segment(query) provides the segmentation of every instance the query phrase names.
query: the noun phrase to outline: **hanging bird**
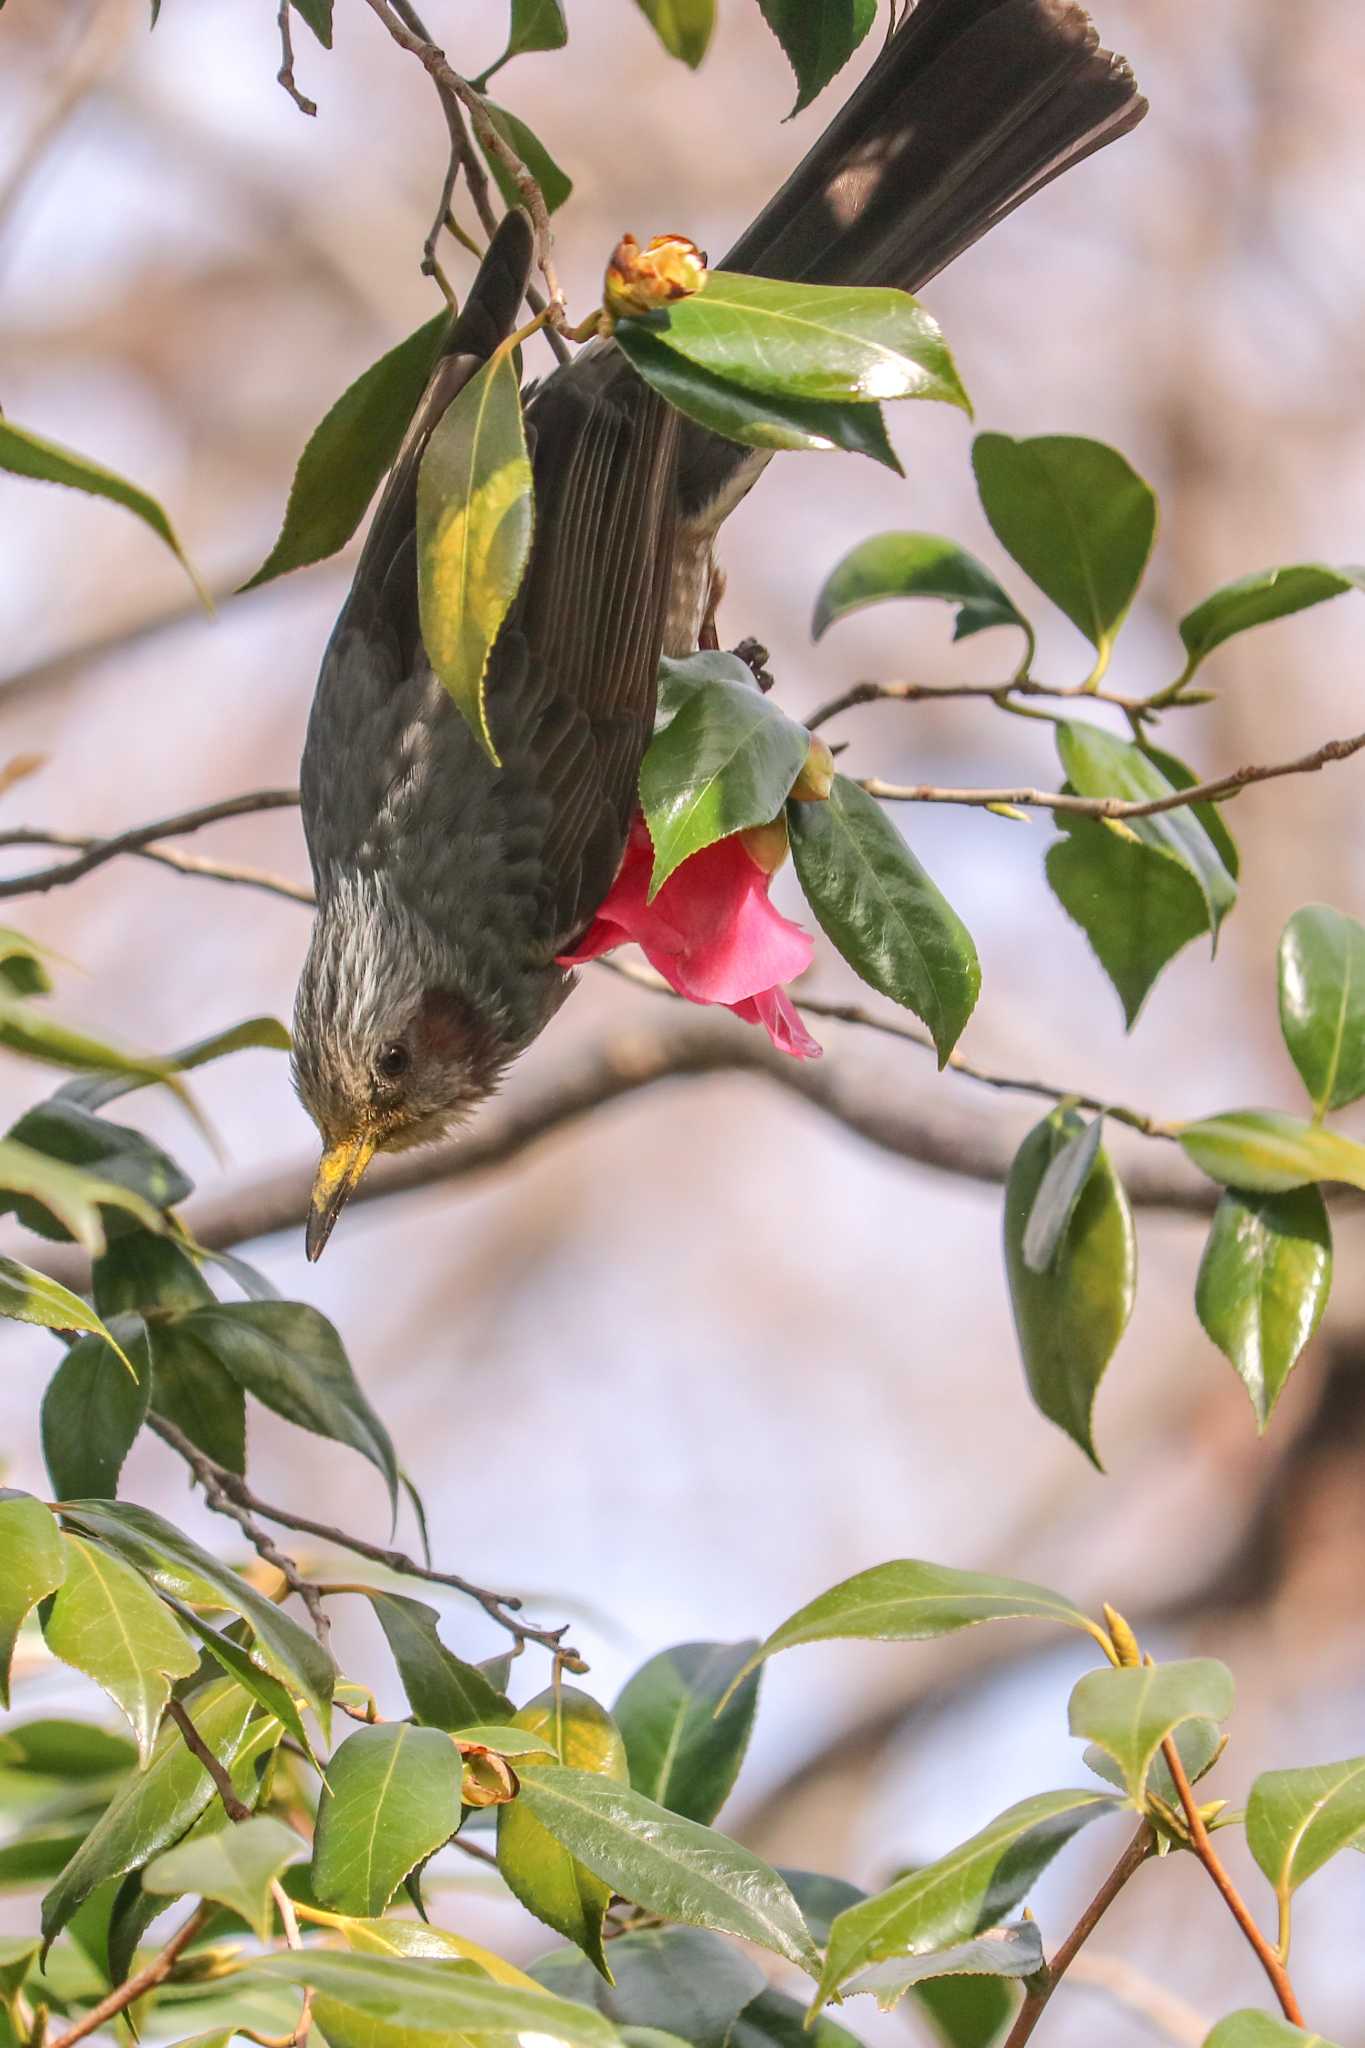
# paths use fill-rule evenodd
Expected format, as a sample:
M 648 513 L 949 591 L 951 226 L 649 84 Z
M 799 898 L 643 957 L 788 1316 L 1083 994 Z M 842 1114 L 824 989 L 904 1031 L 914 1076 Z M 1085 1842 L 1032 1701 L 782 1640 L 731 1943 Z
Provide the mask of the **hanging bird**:
M 485 683 L 496 768 L 427 662 L 418 621 L 416 474 L 429 437 L 453 398 L 515 327 L 534 255 L 530 223 L 516 212 L 501 224 L 446 345 L 385 490 L 322 666 L 302 760 L 302 812 L 319 905 L 294 1011 L 295 1081 L 324 1142 L 307 1225 L 307 1256 L 315 1259 L 374 1153 L 434 1140 L 478 1105 L 559 1008 L 574 979 L 558 965 L 608 892 L 622 857 L 653 722 L 658 659 L 695 650 L 712 586 L 714 536 L 769 459 L 681 419 L 607 342 L 591 345 L 528 394 L 525 411 L 535 490 L 535 537 L 525 578 L 491 654 Z M 1093 25 L 1074 0 L 919 0 L 842 111 L 728 256 L 725 269 L 828 285 L 881 285 L 915 291 L 1014 207 L 1062 171 L 1133 127 L 1147 110 L 1126 62 L 1099 48 Z

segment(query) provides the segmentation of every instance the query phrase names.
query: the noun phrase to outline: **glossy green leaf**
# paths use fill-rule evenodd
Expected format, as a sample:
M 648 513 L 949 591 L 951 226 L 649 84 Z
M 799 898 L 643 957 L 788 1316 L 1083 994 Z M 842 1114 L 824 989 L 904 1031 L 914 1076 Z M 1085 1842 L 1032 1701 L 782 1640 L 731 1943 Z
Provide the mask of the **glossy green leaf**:
M 91 1677 L 113 1700 L 128 1721 L 143 1764 L 147 1763 L 173 1680 L 190 1676 L 198 1666 L 197 1654 L 164 1604 L 132 1568 L 110 1553 L 69 1534 L 63 1538 L 67 1564 L 66 1575 L 45 1615 L 44 1633 L 49 1651 L 63 1662 Z
M 89 1534 L 117 1552 L 167 1594 L 193 1606 L 220 1595 L 222 1603 L 247 1621 L 271 1670 L 308 1702 L 326 1730 L 336 1673 L 331 1658 L 315 1638 L 237 1574 L 152 1511 L 124 1502 L 83 1501 L 70 1503 L 64 1516 L 80 1533 Z
M 1352 567 L 1337 568 L 1308 563 L 1253 573 L 1221 587 L 1181 619 L 1180 631 L 1189 659 L 1187 675 L 1216 647 L 1236 634 L 1315 605 L 1352 589 L 1365 589 L 1365 570 Z
M 508 58 L 519 54 L 556 49 L 564 46 L 568 38 L 568 30 L 562 0 L 512 0 L 508 44 L 506 54 Z
M 1103 663 L 1141 582 L 1156 533 L 1157 502 L 1150 488 L 1118 452 L 1100 442 L 1069 436 L 1042 436 L 1020 441 L 999 433 L 983 433 L 974 441 L 973 460 L 980 499 L 994 533 L 1016 562 L 1092 643 Z
M 1318 1114 L 1349 1105 L 1365 1093 L 1365 925 L 1325 905 L 1310 905 L 1293 914 L 1286 927 L 1279 948 L 1279 1009 L 1284 1039 Z
M 453 1731 L 459 1743 L 478 1744 L 507 1757 L 535 1756 L 550 1761 L 555 1761 L 555 1752 L 548 1735 L 509 1723 L 475 1723 Z
M 139 1377 L 128 1361 L 128 1351 L 142 1331 L 139 1319 L 119 1316 L 114 1322 L 114 1344 L 95 1334 L 82 1337 L 70 1348 L 49 1383 L 41 1408 L 41 1430 L 44 1459 L 57 1498 L 114 1497 L 122 1464 L 146 1417 L 150 1391 L 149 1376 L 144 1368 Z
M 1287 1898 L 1340 1851 L 1365 1837 L 1365 1758 L 1358 1757 L 1339 1763 L 1264 1773 L 1254 1781 L 1248 1800 L 1246 1816 L 1247 1842 L 1259 1866 L 1282 1898 Z
M 385 1479 L 392 1509 L 396 1512 L 398 1481 L 397 1460 L 389 1433 L 360 1388 L 335 1327 L 313 1307 L 295 1302 L 238 1302 L 207 1305 L 179 1318 L 176 1329 L 203 1344 L 248 1392 L 295 1425 L 353 1448 L 372 1463 Z
M 0 1488 L 0 1705 L 10 1706 L 10 1670 L 19 1631 L 33 1607 L 61 1586 L 66 1570 L 66 1556 L 61 1533 L 50 1511 L 42 1502 L 26 1494 Z
M 848 552 L 827 577 L 816 601 L 811 634 L 817 642 L 832 623 L 871 605 L 893 599 L 933 598 L 955 607 L 954 642 L 995 626 L 1015 626 L 1022 630 L 1032 646 L 1032 629 L 987 567 L 956 543 L 939 535 L 915 532 L 891 532 L 869 538 Z
M 582 1955 L 564 1950 L 538 1959 L 530 1967 L 535 1980 L 554 1995 L 594 2008 L 621 2028 L 645 2028 L 668 2032 L 700 2048 L 727 2048 L 738 2015 L 765 1989 L 765 1977 L 756 1963 L 727 1939 L 694 1927 L 670 1927 L 629 1933 L 611 1942 L 609 1952 L 614 1982 L 606 1981 Z
M 146 1358 L 151 1377 L 151 1402 L 154 1412 L 181 1430 L 197 1448 L 233 1473 L 243 1474 L 246 1466 L 246 1401 L 242 1386 L 225 1367 L 215 1349 L 175 1320 L 148 1322 L 144 1339 L 134 1356 Z
M 331 407 L 306 444 L 289 493 L 282 529 L 268 557 L 242 589 L 251 589 L 289 571 L 325 559 L 343 547 L 356 531 L 380 482 L 392 466 L 436 362 L 450 319 L 443 310 L 368 368 Z
M 609 1887 L 637 1905 L 670 1919 L 738 1936 L 810 1969 L 815 1958 L 809 1934 L 786 1884 L 765 1863 L 722 1834 L 672 1814 L 625 1785 L 575 1769 L 527 1764 L 521 1772 L 520 1799 L 555 1838 Z
M 963 1975 L 1018 1979 L 1038 1973 L 1045 1963 L 1040 1933 L 1035 1922 L 1025 1921 L 1012 1926 L 988 1928 L 974 1938 L 934 1953 L 898 1958 L 876 1964 L 847 1981 L 842 1989 L 846 1997 L 866 1993 L 874 1996 L 881 2011 L 890 2011 L 913 1987 L 933 1978 Z
M 172 1599 L 167 1603 L 190 1635 L 200 1642 L 220 1669 L 236 1679 L 317 1765 L 312 1742 L 292 1693 L 253 1657 L 248 1649 L 231 1635 L 214 1628 L 182 1602 Z
M 1143 749 L 1085 721 L 1062 721 L 1057 727 L 1058 752 L 1070 786 L 1084 797 L 1144 802 L 1173 794 L 1176 785 Z M 1206 907 L 1208 928 L 1215 933 L 1236 899 L 1236 884 L 1210 834 L 1191 807 L 1185 807 L 1123 821 L 1142 843 L 1180 865 L 1197 884 Z
M 625 1744 L 631 1782 L 635 1789 L 669 1810 L 706 1825 L 715 1819 L 733 1788 L 749 1742 L 758 1700 L 759 1672 L 751 1667 L 756 1641 L 729 1644 L 702 1642 L 681 1644 L 653 1656 L 625 1685 L 612 1711 Z
M 869 403 L 834 403 L 801 399 L 784 392 L 761 392 L 733 384 L 670 348 L 655 326 L 644 320 L 627 318 L 618 321 L 613 337 L 641 376 L 682 414 L 730 440 L 764 450 L 844 451 L 863 454 L 901 475 L 901 465 L 889 441 L 880 407 Z
M 439 1613 L 427 1604 L 375 1589 L 369 1596 L 393 1655 L 411 1708 L 418 1721 L 446 1731 L 462 1730 L 473 1724 L 511 1720 L 511 1704 L 478 1668 L 453 1655 L 441 1640 L 438 1630 Z
M 1017 1152 L 1006 1183 L 1004 1214 L 1005 1259 L 1016 1331 L 1030 1391 L 1041 1412 L 1066 1431 L 1098 1466 L 1093 1436 L 1093 1408 L 1101 1379 L 1130 1319 L 1136 1288 L 1137 1246 L 1131 1211 L 1121 1183 L 1104 1149 L 1100 1149 L 1046 1269 L 1032 1271 L 1023 1250 L 1030 1221 L 1053 1161 L 1084 1131 L 1083 1119 L 1074 1111 L 1056 1110 L 1034 1127 Z
M 1079 925 L 1122 1002 L 1127 1028 L 1133 1028 L 1147 995 L 1171 959 L 1186 945 L 1209 929 L 1207 908 L 1199 886 L 1184 868 L 1144 844 L 1122 838 L 1103 825 L 1084 816 L 1057 816 L 1063 836 L 1050 847 L 1044 860 L 1048 882 L 1068 916 Z
M 1258 2011 L 1244 2010 L 1221 2021 L 1206 2038 L 1203 2048 L 1339 2048 L 1319 2033 L 1310 2033 L 1283 2020 Z
M 797 2000 L 770 1988 L 762 1992 L 745 2007 L 730 2032 L 727 2048 L 861 2048 L 861 2044 L 850 2031 L 825 2015 L 819 2016 L 811 2027 L 807 2027 L 804 2009 Z
M 291 1045 L 290 1033 L 276 1018 L 266 1015 L 250 1018 L 191 1043 L 164 1057 L 164 1065 L 176 1075 L 194 1070 L 240 1050 L 264 1049 L 288 1052 Z M 63 1084 L 53 1099 L 58 1102 L 71 1103 L 92 1111 L 151 1084 L 149 1078 L 135 1074 L 83 1074 Z
M 665 50 L 694 69 L 698 67 L 706 53 L 715 26 L 716 0 L 637 0 L 637 4 L 650 22 Z
M 417 550 L 422 636 L 432 667 L 496 765 L 498 760 L 484 696 L 484 678 L 491 648 L 518 590 L 529 558 L 533 517 L 533 487 L 516 372 L 510 354 L 498 354 L 457 394 L 434 430 L 421 463 L 417 492 Z
M 0 1256 L 0 1316 L 64 1332 L 94 1332 L 115 1350 L 119 1350 L 101 1317 L 79 1296 L 46 1275 L 11 1258 Z
M 383 2021 L 399 2021 L 415 2035 L 534 2033 L 568 2044 L 568 2048 L 621 2048 L 617 2030 L 597 2012 L 548 1995 L 492 1982 L 449 1963 L 422 1958 L 392 1958 L 310 1949 L 299 1953 L 271 1955 L 256 1966 L 266 1974 L 313 1987 L 338 2005 Z
M 841 1878 L 807 1870 L 782 1867 L 778 1872 L 787 1883 L 818 1946 L 826 1946 L 833 1921 L 839 1913 L 868 1896 L 862 1889 Z
M 179 1846 L 159 1856 L 141 1873 L 144 1890 L 174 1897 L 189 1894 L 211 1899 L 241 1915 L 263 1943 L 269 1940 L 275 1919 L 270 1886 L 286 1868 L 307 1856 L 306 1846 L 294 1831 L 279 1821 L 264 1815 L 217 1831 L 204 1839 Z
M 1190 1659 L 1157 1666 L 1101 1669 L 1087 1674 L 1074 1687 L 1069 1704 L 1070 1733 L 1095 1744 L 1113 1758 L 1123 1773 L 1129 1796 L 1140 1806 L 1145 1799 L 1149 1771 L 1162 1742 L 1186 1721 L 1199 1720 L 1225 1721 L 1233 1709 L 1234 1684 L 1227 1667 L 1213 1659 Z
M 1224 1734 L 1216 1722 L 1198 1717 L 1183 1722 L 1172 1730 L 1172 1737 L 1187 1777 L 1192 1785 L 1200 1781 L 1220 1758 L 1225 1744 Z M 1115 1758 L 1097 1744 L 1089 1744 L 1083 1754 L 1086 1766 L 1121 1792 L 1127 1793 L 1127 1779 L 1123 1768 Z M 1148 1790 L 1171 1807 L 1179 1807 L 1179 1796 L 1164 1755 L 1158 1752 L 1151 1762 L 1148 1774 Z
M 656 731 L 669 723 L 695 697 L 713 683 L 745 688 L 758 695 L 758 686 L 752 670 L 736 655 L 720 650 L 702 650 L 682 658 L 662 658 L 658 669 Z
M 7 419 L 0 419 L 0 469 L 18 476 L 63 485 L 119 504 L 143 521 L 176 555 L 206 606 L 210 603 L 162 507 L 149 495 L 121 477 L 85 457 L 49 441 Z
M 505 1882 L 526 1910 L 576 1945 L 609 1983 L 612 1979 L 601 1932 L 613 1888 L 578 1861 L 545 1826 L 522 1797 L 498 1808 L 498 1868 Z M 629 1776 L 624 1743 L 613 1719 L 600 1704 L 579 1689 L 561 1684 L 538 1695 L 516 1714 L 515 1724 L 547 1740 L 557 1761 L 580 1772 L 623 1783 Z
M 817 1997 L 819 2005 L 868 1965 L 891 1958 L 930 1954 L 971 1938 L 997 1924 L 1020 1903 L 1040 1873 L 1077 1830 L 1095 1819 L 1119 1810 L 1119 1803 L 1108 1795 L 1077 1791 L 1040 1794 L 1010 1807 L 984 1829 L 934 1863 L 905 1876 L 887 1890 L 844 1910 L 833 1924 Z
M 331 1923 L 350 1948 L 362 1954 L 473 1961 L 497 1982 L 535 1990 L 535 1980 L 503 1958 L 458 1934 L 422 1921 L 340 1917 Z
M 806 107 L 845 65 L 868 32 L 876 16 L 876 0 L 759 0 L 761 11 L 787 57 L 797 80 L 798 95 L 792 115 Z
M 725 383 L 757 394 L 820 404 L 874 403 L 914 397 L 970 407 L 939 326 L 908 293 L 879 287 L 837 287 L 712 271 L 703 289 L 677 301 L 650 319 L 650 330 L 665 348 Z
M 649 893 L 651 900 L 670 876 L 691 855 L 740 830 L 767 823 L 779 815 L 811 745 L 808 732 L 750 684 L 712 680 L 695 690 L 650 745 L 639 774 L 639 794 L 655 852 Z
M 93 1257 L 103 1251 L 106 1243 L 104 1209 L 125 1211 L 151 1231 L 163 1227 L 160 1213 L 144 1197 L 104 1175 L 66 1164 L 33 1147 L 8 1138 L 0 1140 L 0 1214 L 12 1211 L 25 1226 L 48 1239 L 74 1239 Z
M 112 1197 L 99 1197 L 102 1204 L 125 1208 L 155 1234 L 164 1228 L 160 1212 L 174 1207 L 192 1191 L 192 1183 L 169 1155 L 137 1130 L 92 1113 L 60 1093 L 26 1112 L 12 1128 L 5 1143 L 13 1142 L 117 1186 L 140 1202 L 115 1203 Z M 15 1206 L 20 1221 L 27 1227 L 59 1239 L 62 1233 L 28 1203 Z M 117 1214 L 105 1219 L 106 1230 L 128 1227 Z
M 406 1875 L 457 1833 L 461 1817 L 461 1765 L 454 1743 L 443 1732 L 402 1723 L 387 1723 L 353 1732 L 333 1753 L 319 1807 L 312 1868 L 314 1889 L 321 1903 L 346 1913 L 373 1916 L 382 1913 Z
M 1332 1239 L 1327 1210 L 1318 1188 L 1310 1185 L 1278 1194 L 1252 1194 L 1229 1188 L 1220 1199 L 1199 1269 L 1195 1300 L 1201 1325 L 1243 1379 L 1261 1428 L 1265 1427 L 1292 1369 L 1317 1328 L 1326 1306 L 1332 1278 Z
M 333 14 L 333 0 L 291 0 L 292 6 L 309 27 L 323 47 L 330 50 L 332 46 Z
M 515 114 L 491 101 L 486 101 L 486 108 L 493 125 L 511 147 L 539 186 L 548 213 L 553 213 L 568 199 L 573 189 L 572 181 L 531 128 Z M 484 147 L 484 156 L 505 205 L 510 208 L 525 204 L 514 178 L 494 151 Z
M 43 1940 L 50 1943 L 86 1898 L 107 1879 L 127 1873 L 179 1839 L 217 1795 L 211 1778 L 186 1746 L 177 1726 L 167 1725 L 157 1739 L 149 1766 L 118 1795 L 93 1827 L 42 1902 Z M 243 1742 L 255 1702 L 234 1682 L 225 1678 L 201 1689 L 185 1701 L 200 1737 L 221 1763 L 230 1764 Z
M 175 1241 L 140 1229 L 121 1232 L 94 1266 L 92 1278 L 95 1307 L 105 1318 L 154 1310 L 180 1312 L 213 1300 L 212 1292 L 194 1259 Z
M 174 1071 L 166 1061 L 150 1059 L 116 1047 L 70 1027 L 31 1002 L 0 995 L 0 1045 L 18 1055 L 43 1063 L 80 1071 L 133 1076 L 147 1082 L 170 1082 Z
M 927 1026 L 944 1066 L 975 1007 L 980 987 L 980 966 L 972 937 L 877 802 L 851 780 L 836 775 L 828 801 L 791 805 L 788 819 L 794 865 L 810 906 L 826 935 L 865 982 L 913 1012 Z
M 1051 1266 L 1065 1236 L 1084 1188 L 1096 1166 L 1103 1130 L 1103 1117 L 1098 1115 L 1088 1124 L 1084 1124 L 1055 1151 L 1038 1187 L 1023 1234 L 1021 1250 L 1024 1263 L 1031 1273 L 1042 1274 Z
M 1178 1141 L 1193 1163 L 1217 1183 L 1258 1193 L 1278 1193 L 1322 1180 L 1365 1188 L 1365 1146 L 1299 1118 L 1273 1111 L 1235 1111 L 1175 1127 Z

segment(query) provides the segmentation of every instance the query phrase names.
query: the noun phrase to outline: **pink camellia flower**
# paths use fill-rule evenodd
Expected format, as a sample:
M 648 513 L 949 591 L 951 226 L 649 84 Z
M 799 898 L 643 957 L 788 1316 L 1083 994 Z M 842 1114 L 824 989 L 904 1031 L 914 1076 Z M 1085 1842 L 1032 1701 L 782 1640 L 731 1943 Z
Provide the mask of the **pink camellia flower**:
M 579 965 L 633 941 L 674 989 L 694 1003 L 724 1005 L 746 1021 L 765 1027 L 775 1046 L 799 1059 L 819 1058 L 821 1051 L 781 984 L 804 972 L 813 955 L 813 938 L 769 903 L 770 874 L 748 853 L 739 834 L 724 838 L 690 857 L 669 878 L 652 902 L 647 901 L 654 849 L 644 817 L 637 812 L 615 882 L 574 952 L 561 957 L 560 965 Z

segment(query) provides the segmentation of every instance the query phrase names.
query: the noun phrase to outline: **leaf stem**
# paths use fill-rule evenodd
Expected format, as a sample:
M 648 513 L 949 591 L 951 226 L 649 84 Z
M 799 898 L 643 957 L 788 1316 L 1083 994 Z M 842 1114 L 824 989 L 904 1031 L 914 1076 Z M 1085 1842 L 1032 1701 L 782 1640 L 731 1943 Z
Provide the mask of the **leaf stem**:
M 1155 1836 L 1150 1824 L 1144 1821 L 1120 1858 L 1046 1968 L 1029 1990 L 1003 2048 L 1021 2048 L 1031 2037 L 1059 1982 L 1114 1900 L 1155 1848 Z
M 238 1823 L 251 1819 L 251 1809 L 237 1797 L 230 1774 L 204 1742 L 183 1704 L 177 1699 L 171 1697 L 167 1707 L 168 1716 L 174 1722 L 191 1754 L 198 1760 L 213 1782 L 230 1822 Z

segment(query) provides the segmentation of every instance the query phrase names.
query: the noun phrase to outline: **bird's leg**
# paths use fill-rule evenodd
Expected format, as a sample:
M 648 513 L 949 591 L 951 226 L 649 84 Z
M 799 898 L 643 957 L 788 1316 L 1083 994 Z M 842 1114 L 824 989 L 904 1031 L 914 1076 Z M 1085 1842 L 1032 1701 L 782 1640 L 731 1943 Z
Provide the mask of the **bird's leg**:
M 699 649 L 703 651 L 718 651 L 720 646 L 717 627 L 717 614 L 726 586 L 726 577 L 713 555 L 709 564 L 709 580 L 706 607 L 698 639 Z
M 769 651 L 753 637 L 746 637 L 730 651 L 749 668 L 760 690 L 767 694 L 774 686 L 774 677 L 768 669 Z

